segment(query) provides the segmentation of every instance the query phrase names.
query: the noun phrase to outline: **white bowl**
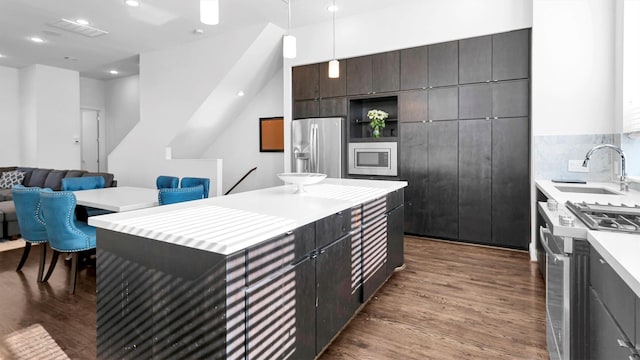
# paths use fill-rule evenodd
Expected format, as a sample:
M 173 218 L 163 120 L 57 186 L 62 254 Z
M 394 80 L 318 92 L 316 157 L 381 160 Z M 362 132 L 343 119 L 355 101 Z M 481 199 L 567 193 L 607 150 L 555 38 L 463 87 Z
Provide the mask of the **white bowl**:
M 325 179 L 327 175 L 319 173 L 281 173 L 276 175 L 284 182 L 298 185 L 297 193 L 304 193 L 304 185 L 316 184 Z

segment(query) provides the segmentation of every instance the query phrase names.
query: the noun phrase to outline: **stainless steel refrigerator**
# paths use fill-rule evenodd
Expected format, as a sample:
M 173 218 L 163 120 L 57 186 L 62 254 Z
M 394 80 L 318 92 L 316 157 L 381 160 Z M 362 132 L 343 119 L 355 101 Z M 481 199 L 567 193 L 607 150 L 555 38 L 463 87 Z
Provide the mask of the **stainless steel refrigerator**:
M 346 135 L 346 122 L 345 118 L 336 117 L 332 118 L 315 118 L 292 120 L 292 172 L 299 172 L 323 173 L 332 178 L 340 178 L 346 175 L 346 163 L 344 157 L 345 153 Z

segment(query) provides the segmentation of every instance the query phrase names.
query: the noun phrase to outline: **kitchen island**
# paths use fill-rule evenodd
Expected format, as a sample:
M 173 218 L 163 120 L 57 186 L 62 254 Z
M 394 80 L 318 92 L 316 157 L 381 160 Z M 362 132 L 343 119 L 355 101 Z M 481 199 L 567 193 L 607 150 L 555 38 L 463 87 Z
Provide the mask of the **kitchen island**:
M 305 187 L 307 194 L 295 194 L 296 186 L 288 185 L 226 196 L 91 218 L 89 224 L 97 227 L 97 353 L 99 359 L 122 358 L 142 358 L 313 359 L 321 352 L 396 269 L 403 265 L 403 191 L 407 182 L 340 179 L 325 179 L 322 183 Z

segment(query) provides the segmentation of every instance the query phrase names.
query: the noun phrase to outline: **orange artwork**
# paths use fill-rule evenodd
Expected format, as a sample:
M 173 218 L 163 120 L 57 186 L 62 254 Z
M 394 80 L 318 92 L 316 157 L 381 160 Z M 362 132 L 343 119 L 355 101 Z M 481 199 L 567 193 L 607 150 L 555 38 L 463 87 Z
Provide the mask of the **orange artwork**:
M 271 118 L 260 118 L 260 152 L 284 152 L 284 122 L 283 117 L 273 117 Z

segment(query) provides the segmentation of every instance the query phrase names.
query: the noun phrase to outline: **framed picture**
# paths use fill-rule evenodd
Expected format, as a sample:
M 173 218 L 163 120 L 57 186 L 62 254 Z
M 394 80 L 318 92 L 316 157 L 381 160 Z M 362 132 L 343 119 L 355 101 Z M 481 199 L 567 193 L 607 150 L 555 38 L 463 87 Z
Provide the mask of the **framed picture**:
M 284 118 L 282 117 L 276 117 L 260 118 L 260 152 L 284 152 Z

